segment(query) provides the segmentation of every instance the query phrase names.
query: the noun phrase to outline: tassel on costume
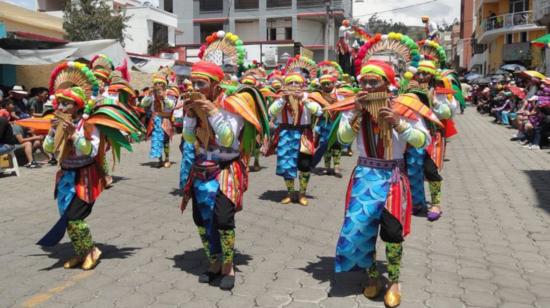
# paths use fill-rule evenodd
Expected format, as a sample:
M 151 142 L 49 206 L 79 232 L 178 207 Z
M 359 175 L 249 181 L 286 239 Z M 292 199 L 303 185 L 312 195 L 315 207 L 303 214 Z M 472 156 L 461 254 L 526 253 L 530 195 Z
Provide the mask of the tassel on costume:
M 208 240 L 207 229 L 204 227 L 197 227 L 200 238 L 206 255 L 210 263 L 212 264 L 217 262 L 217 257 L 216 255 L 211 253 L 210 249 L 209 238 Z
M 403 248 L 402 243 L 386 243 L 386 256 L 388 264 L 387 267 L 388 275 L 388 279 L 392 282 L 399 282 L 401 261 L 403 252 Z
M 432 206 L 437 205 L 439 205 L 441 201 L 441 190 L 442 182 L 440 181 L 430 181 L 429 183 L 429 187 L 431 198 L 431 202 Z
M 229 264 L 233 263 L 234 255 L 235 236 L 235 232 L 234 228 L 229 230 L 219 230 L 220 238 L 222 249 L 222 258 L 223 264 Z
M 85 256 L 93 247 L 93 242 L 91 234 L 88 226 L 86 222 L 82 220 L 73 220 L 68 222 L 67 231 L 72 243 L 75 253 L 80 256 Z
M 299 176 L 300 186 L 300 194 L 305 195 L 310 177 L 310 172 L 300 172 Z

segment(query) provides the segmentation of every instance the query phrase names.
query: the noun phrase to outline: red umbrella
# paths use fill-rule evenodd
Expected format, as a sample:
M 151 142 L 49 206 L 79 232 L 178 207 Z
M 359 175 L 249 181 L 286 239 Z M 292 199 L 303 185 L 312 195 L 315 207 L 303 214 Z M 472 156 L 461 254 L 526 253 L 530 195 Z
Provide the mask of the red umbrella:
M 508 86 L 508 88 L 512 93 L 512 94 L 516 96 L 520 99 L 524 99 L 526 95 L 524 90 L 523 89 L 516 86 Z

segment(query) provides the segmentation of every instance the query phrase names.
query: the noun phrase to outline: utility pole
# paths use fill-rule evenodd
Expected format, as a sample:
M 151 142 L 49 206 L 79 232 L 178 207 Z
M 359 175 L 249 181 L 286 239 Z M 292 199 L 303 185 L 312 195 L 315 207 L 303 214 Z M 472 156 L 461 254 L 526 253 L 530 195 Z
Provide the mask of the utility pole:
M 324 61 L 328 60 L 329 45 L 329 41 L 330 31 L 329 33 L 330 27 L 330 19 L 332 16 L 332 0 L 325 0 L 326 12 L 325 30 L 324 49 Z

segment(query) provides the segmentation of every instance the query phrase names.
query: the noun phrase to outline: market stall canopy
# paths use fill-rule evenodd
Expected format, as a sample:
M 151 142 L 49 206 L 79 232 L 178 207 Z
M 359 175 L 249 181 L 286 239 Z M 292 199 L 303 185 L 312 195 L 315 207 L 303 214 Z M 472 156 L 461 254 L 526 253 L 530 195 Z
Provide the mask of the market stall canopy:
M 96 54 L 104 54 L 111 58 L 116 65 L 122 63 L 124 59 L 130 59 L 119 42 L 112 39 L 105 40 L 99 40 L 79 42 L 72 42 L 67 44 L 60 48 L 52 49 L 20 49 L 16 50 L 4 49 L 0 49 L 0 64 L 23 65 L 35 65 L 54 64 L 66 60 L 74 60 L 82 58 L 89 60 Z M 127 61 L 130 68 L 134 65 L 131 61 Z

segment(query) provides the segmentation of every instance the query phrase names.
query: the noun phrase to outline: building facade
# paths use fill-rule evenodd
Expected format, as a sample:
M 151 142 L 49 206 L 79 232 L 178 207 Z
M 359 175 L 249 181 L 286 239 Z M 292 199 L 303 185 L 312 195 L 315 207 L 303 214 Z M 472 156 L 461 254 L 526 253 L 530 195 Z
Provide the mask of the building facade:
M 245 44 L 276 43 L 300 43 L 306 48 L 312 50 L 316 60 L 322 60 L 325 45 L 328 45 L 333 60 L 334 58 L 334 46 L 336 42 L 341 21 L 352 16 L 352 0 L 237 0 L 231 1 L 225 0 L 159 0 L 160 8 L 177 15 L 179 32 L 176 36 L 176 45 L 193 48 L 204 41 L 205 37 L 215 31 L 222 30 L 238 34 Z
M 176 15 L 148 4 L 142 4 L 142 2 L 137 0 L 112 0 L 108 2 L 114 9 L 125 9 L 127 16 L 131 17 L 127 23 L 128 27 L 126 31 L 125 48 L 127 52 L 142 55 L 149 54 L 149 49 L 150 45 L 165 46 L 175 46 L 178 23 L 178 19 Z M 63 18 L 63 11 L 66 0 L 37 0 L 36 5 L 39 11 L 45 12 L 51 15 Z
M 533 0 L 534 19 L 537 24 L 546 27 L 548 32 L 550 29 L 550 0 Z M 544 71 L 546 75 L 550 74 L 550 51 L 547 45 L 543 50 L 544 58 Z
M 532 69 L 542 70 L 543 62 L 543 56 L 541 50 L 530 46 L 530 41 L 535 39 L 546 33 L 546 27 L 535 24 L 533 8 L 533 0 L 475 0 L 475 30 L 472 42 L 473 56 L 469 67 L 484 75 L 491 74 L 500 68 L 503 64 L 512 63 L 520 64 Z
M 461 0 L 461 6 L 460 29 L 460 39 L 457 43 L 457 54 L 459 58 L 458 63 L 458 67 L 467 70 L 470 66 L 470 62 L 473 54 L 472 49 L 473 27 L 475 18 L 474 11 L 474 0 Z

